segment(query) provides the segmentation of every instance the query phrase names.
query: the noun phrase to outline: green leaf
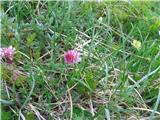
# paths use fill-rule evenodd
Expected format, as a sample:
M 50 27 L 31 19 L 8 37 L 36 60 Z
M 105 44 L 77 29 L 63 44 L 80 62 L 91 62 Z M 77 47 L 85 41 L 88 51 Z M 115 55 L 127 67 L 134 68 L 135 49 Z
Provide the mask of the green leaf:
M 1 116 L 2 114 L 1 119 L 4 120 L 11 120 L 12 118 L 12 113 L 10 112 L 6 112 L 2 111 Z
M 86 77 L 86 81 L 89 86 L 92 90 L 95 90 L 96 88 L 97 83 L 94 79 L 93 73 L 89 72 L 90 73 L 87 73 Z
M 95 116 L 93 117 L 96 118 L 98 120 L 104 120 L 105 118 L 104 117 L 105 111 L 105 107 L 102 105 L 101 104 L 98 108 L 98 110 Z
M 22 84 L 26 81 L 26 77 L 22 75 L 18 76 L 18 77 L 15 82 L 16 86 L 21 86 L 21 84 Z
M 32 112 L 28 112 L 26 118 L 26 120 L 35 120 L 35 117 L 33 113 Z
M 92 114 L 89 112 L 85 110 L 83 110 L 80 108 L 76 106 L 74 106 L 73 109 L 73 120 L 93 120 Z M 68 118 L 70 118 L 70 114 L 68 111 Z
M 11 81 L 11 77 L 12 75 L 11 70 L 8 69 L 4 66 L 2 66 L 2 71 L 1 69 L 3 81 L 4 80 L 8 82 L 13 82 Z
M 36 33 L 35 33 L 31 34 L 31 35 L 27 37 L 27 44 L 28 46 L 32 45 L 34 40 L 35 40 L 36 36 Z

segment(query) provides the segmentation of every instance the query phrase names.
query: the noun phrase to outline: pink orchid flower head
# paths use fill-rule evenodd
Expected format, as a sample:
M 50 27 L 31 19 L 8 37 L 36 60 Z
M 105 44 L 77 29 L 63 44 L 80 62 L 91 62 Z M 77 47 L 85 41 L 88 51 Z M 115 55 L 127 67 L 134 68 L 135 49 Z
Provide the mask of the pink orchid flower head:
M 65 63 L 70 64 L 75 64 L 81 61 L 80 52 L 79 52 L 75 50 L 70 50 L 64 53 L 64 59 Z
M 11 46 L 5 48 L 1 48 L 0 53 L 0 58 L 5 58 L 8 64 L 9 62 L 11 64 L 13 60 L 13 57 L 15 53 L 15 48 L 14 48 Z

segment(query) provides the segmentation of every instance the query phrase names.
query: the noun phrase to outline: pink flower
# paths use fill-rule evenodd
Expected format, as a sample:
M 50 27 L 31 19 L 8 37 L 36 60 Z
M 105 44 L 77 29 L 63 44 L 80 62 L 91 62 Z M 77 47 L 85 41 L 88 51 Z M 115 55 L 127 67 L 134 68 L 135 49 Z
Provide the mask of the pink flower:
M 74 50 L 70 50 L 66 52 L 65 51 L 64 58 L 65 63 L 70 64 L 75 64 L 81 61 L 80 53 L 78 51 Z
M 7 47 L 9 48 L 1 48 L 0 51 L 0 59 L 5 58 L 8 64 L 9 62 L 11 64 L 13 60 L 13 57 L 15 53 L 15 48 L 14 48 L 11 46 Z

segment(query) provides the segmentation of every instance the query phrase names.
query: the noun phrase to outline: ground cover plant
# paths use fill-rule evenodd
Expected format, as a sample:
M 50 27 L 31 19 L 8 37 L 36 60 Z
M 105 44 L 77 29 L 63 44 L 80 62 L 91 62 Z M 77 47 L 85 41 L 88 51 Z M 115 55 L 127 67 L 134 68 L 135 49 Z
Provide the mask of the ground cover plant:
M 0 51 L 1 69 L 1 119 L 4 120 L 84 120 L 160 120 L 160 27 L 160 1 L 108 1 L 104 2 L 96 1 L 1 1 L 1 6 L 0 10 L 1 16 L 1 47 Z

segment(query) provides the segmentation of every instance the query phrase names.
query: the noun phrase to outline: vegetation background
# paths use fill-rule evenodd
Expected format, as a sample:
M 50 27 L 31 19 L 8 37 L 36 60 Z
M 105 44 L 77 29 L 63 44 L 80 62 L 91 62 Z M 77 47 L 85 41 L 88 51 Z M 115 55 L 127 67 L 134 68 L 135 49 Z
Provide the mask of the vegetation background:
M 109 1 L 105 2 L 95 1 L 9 1 L 1 1 L 1 6 L 0 10 L 1 16 L 1 47 L 7 47 L 11 45 L 16 48 L 16 52 L 13 64 L 9 65 L 4 62 L 1 63 L 1 120 L 15 120 L 19 119 L 28 120 L 62 120 L 66 119 L 81 120 L 133 120 L 160 120 L 160 33 L 160 1 Z M 78 64 L 72 65 L 65 64 L 63 58 L 64 52 L 71 49 L 75 49 L 81 52 L 82 61 Z

